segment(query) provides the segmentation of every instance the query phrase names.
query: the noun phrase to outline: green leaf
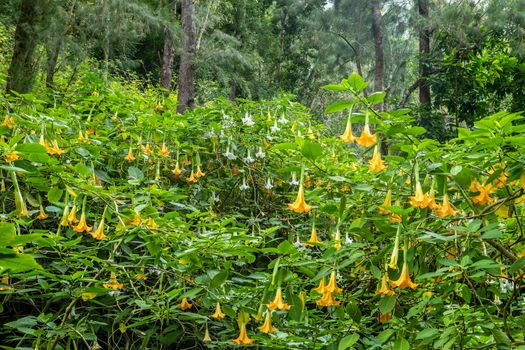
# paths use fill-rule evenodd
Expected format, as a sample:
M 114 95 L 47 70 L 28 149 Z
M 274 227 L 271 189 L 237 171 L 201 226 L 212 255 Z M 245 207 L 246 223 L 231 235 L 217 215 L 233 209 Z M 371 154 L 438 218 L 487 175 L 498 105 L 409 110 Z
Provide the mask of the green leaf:
M 129 177 L 136 180 L 140 180 L 144 179 L 144 175 L 142 171 L 141 170 L 134 166 L 130 166 L 128 169 L 128 173 Z
M 224 271 L 221 271 L 214 276 L 210 282 L 210 289 L 212 289 L 216 288 L 220 286 L 227 280 L 228 276 L 228 271 L 222 270 Z
M 419 332 L 417 336 L 416 337 L 417 340 L 430 340 L 435 338 L 439 336 L 440 331 L 438 329 L 434 328 L 428 328 Z
M 320 87 L 323 89 L 331 91 L 345 91 L 349 90 L 349 87 L 344 85 L 336 84 L 330 84 Z
M 525 257 L 523 257 L 519 259 L 510 266 L 509 271 L 511 273 L 515 273 L 519 271 L 524 265 L 525 267 Z
M 349 348 L 355 344 L 359 339 L 360 337 L 358 333 L 353 333 L 353 334 L 343 337 L 339 343 L 338 350 L 344 350 Z
M 451 168 L 450 173 L 454 176 L 460 173 L 462 169 L 462 166 L 461 165 L 457 165 Z
M 50 189 L 47 194 L 47 197 L 50 203 L 56 204 L 59 203 L 60 200 L 63 194 L 64 190 L 61 189 L 57 187 L 54 187 Z
M 14 240 L 15 236 L 15 227 L 13 223 L 4 222 L 0 222 L 0 247 L 4 247 Z
M 397 300 L 397 296 L 383 296 L 379 302 L 379 309 L 381 314 L 383 315 L 393 310 L 395 306 Z
M 44 163 L 49 162 L 50 158 L 47 153 L 47 151 L 45 147 L 37 143 L 28 143 L 24 144 L 17 145 L 16 150 L 20 152 L 23 158 L 31 161 L 40 163 Z
M 375 92 L 371 94 L 367 99 L 370 104 L 379 104 L 383 101 L 385 96 L 386 96 L 386 92 Z
M 410 345 L 408 341 L 401 336 L 399 336 L 394 343 L 394 350 L 408 350 L 410 349 Z
M 325 108 L 325 114 L 327 114 L 341 111 L 352 107 L 355 103 L 353 101 L 341 100 L 342 101 L 337 101 L 330 104 Z
M 322 148 L 320 144 L 307 140 L 305 140 L 303 145 L 301 149 L 303 156 L 311 160 L 314 160 L 322 154 Z
M 11 273 L 19 273 L 36 269 L 43 269 L 34 259 L 31 255 L 27 254 L 8 255 L 0 254 L 0 273 L 7 271 Z
M 280 254 L 290 254 L 296 251 L 296 249 L 287 239 L 279 244 L 277 248 Z
M 357 91 L 357 93 L 362 91 L 367 87 L 368 83 L 364 81 L 364 80 L 359 74 L 355 72 L 351 74 L 347 80 L 347 82 L 351 88 L 353 88 L 356 93 Z

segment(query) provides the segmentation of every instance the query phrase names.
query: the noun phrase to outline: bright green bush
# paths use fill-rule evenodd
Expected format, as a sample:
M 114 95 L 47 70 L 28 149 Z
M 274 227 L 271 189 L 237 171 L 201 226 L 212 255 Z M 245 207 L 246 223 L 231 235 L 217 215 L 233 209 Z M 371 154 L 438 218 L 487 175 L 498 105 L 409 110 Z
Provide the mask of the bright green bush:
M 354 134 L 344 133 L 347 142 L 331 134 L 289 96 L 261 102 L 217 100 L 184 115 L 174 113 L 176 101 L 152 89 L 112 82 L 104 85 L 94 74 L 88 74 L 64 96 L 35 96 L 3 97 L 1 188 L 0 273 L 3 277 L 0 337 L 5 348 L 73 349 L 80 348 L 158 349 L 163 348 L 233 348 L 241 330 L 245 327 L 252 346 L 261 348 L 336 349 L 396 349 L 509 348 L 523 344 L 523 189 L 523 118 L 518 114 L 499 113 L 477 122 L 473 130 L 459 130 L 459 137 L 448 144 L 417 138 L 426 131 L 413 125 L 408 110 L 377 112 L 372 108 L 384 98 L 382 92 L 363 97 L 364 81 L 356 74 L 325 89 L 338 91 L 342 99 L 328 106 L 326 112 L 350 114 Z M 260 332 L 270 307 L 274 334 Z M 367 139 L 359 130 L 370 122 L 373 127 Z M 319 243 L 309 243 L 314 222 Z M 224 315 L 215 311 L 218 302 Z M 272 330 L 267 322 L 262 330 Z

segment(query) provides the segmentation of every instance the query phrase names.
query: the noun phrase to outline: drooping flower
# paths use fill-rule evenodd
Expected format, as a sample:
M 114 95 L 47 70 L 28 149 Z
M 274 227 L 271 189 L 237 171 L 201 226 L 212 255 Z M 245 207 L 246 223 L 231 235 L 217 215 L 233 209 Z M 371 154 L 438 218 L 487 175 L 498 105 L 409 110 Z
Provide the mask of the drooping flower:
M 160 227 L 155 221 L 153 218 L 148 218 L 145 222 L 146 227 L 150 228 L 151 229 L 156 229 Z
M 288 204 L 288 208 L 292 211 L 298 213 L 308 213 L 313 208 L 305 202 L 304 185 L 300 184 L 298 192 L 296 199 L 293 203 Z
M 132 161 L 136 160 L 136 157 L 134 156 L 132 148 L 130 147 L 127 154 L 124 158 L 126 160 L 131 162 Z
M 253 343 L 254 339 L 249 338 L 247 334 L 246 325 L 244 324 L 243 323 L 240 327 L 240 333 L 238 337 L 239 338 L 233 339 L 233 343 L 247 345 Z
M 401 225 L 398 225 L 393 249 L 388 266 L 390 268 L 396 270 L 398 269 L 398 265 L 399 247 L 400 235 L 401 229 Z
M 193 184 L 198 182 L 198 179 L 195 174 L 193 170 L 192 169 L 190 176 L 186 178 L 186 182 L 189 184 Z
M 478 192 L 481 185 L 477 180 L 477 179 L 474 178 L 471 182 L 471 183 L 468 189 L 471 192 Z
M 280 131 L 280 129 L 277 124 L 277 122 L 275 119 L 274 124 L 271 128 L 271 132 L 275 133 L 276 132 Z
M 39 209 L 39 213 L 36 218 L 39 219 L 43 220 L 44 219 L 48 218 L 48 214 L 46 214 L 42 205 L 43 204 L 40 204 Z
M 325 290 L 321 298 L 322 299 L 320 299 L 316 301 L 316 305 L 321 306 L 327 306 L 325 307 L 332 306 L 339 306 L 341 302 L 334 299 L 334 294 L 333 292 L 329 292 Z
M 386 165 L 383 164 L 383 159 L 382 161 L 381 156 L 378 145 L 376 145 L 373 155 L 372 159 L 369 162 L 370 165 L 368 170 L 378 172 L 386 168 Z
M 246 179 L 247 178 L 243 177 L 243 180 L 241 185 L 239 185 L 239 189 L 242 191 L 244 191 L 250 188 L 246 181 Z
M 351 115 L 349 115 L 347 119 L 346 129 L 342 135 L 340 135 L 340 139 L 345 142 L 350 143 L 356 141 L 356 137 L 353 136 L 352 130 Z
M 274 187 L 272 183 L 272 181 L 270 177 L 268 177 L 268 178 L 264 187 L 266 188 L 264 189 L 270 190 Z
M 296 177 L 296 173 L 294 172 L 292 172 L 291 175 L 291 181 L 288 183 L 293 186 L 295 185 L 298 185 L 299 183 L 299 182 Z
M 167 147 L 165 143 L 163 143 L 159 151 L 158 152 L 159 156 L 166 157 L 168 157 L 169 156 L 171 152 L 170 151 Z
M 261 159 L 265 158 L 265 152 L 264 152 L 262 147 L 260 147 L 259 146 L 258 151 L 255 155 L 256 157 Z
M 91 236 L 95 239 L 100 240 L 106 239 L 107 237 L 104 232 L 105 231 L 104 222 L 105 220 L 104 215 L 103 215 L 96 230 L 94 232 L 90 232 Z
M 390 295 L 388 296 L 395 295 L 395 292 L 389 288 L 387 281 L 387 279 L 386 272 L 385 272 L 382 277 L 381 287 L 374 293 L 376 294 L 385 296 L 386 295 Z
M 408 265 L 406 261 L 404 261 L 404 262 L 401 273 L 399 277 L 396 281 L 392 281 L 391 284 L 392 288 L 398 287 L 401 289 L 410 288 L 414 290 L 416 289 L 418 285 L 412 282 L 410 278 L 409 272 Z M 406 255 L 406 250 L 405 252 L 405 257 Z
M 219 302 L 216 303 L 215 311 L 211 316 L 212 318 L 219 319 L 223 319 L 226 315 L 222 312 L 221 307 Z
M 256 123 L 255 122 L 251 116 L 250 116 L 248 112 L 246 112 L 244 117 L 242 119 L 242 123 L 247 126 L 252 126 Z
M 317 231 L 315 225 L 315 221 L 312 225 L 311 235 L 308 241 L 303 245 L 308 246 L 313 246 L 313 243 L 319 244 L 322 243 L 319 239 L 317 233 Z
M 289 121 L 285 118 L 285 114 L 283 113 L 282 112 L 280 119 L 277 121 L 281 124 L 287 124 L 288 122 Z
M 109 282 L 104 284 L 103 283 L 103 287 L 107 289 L 111 289 L 118 290 L 123 288 L 123 284 L 122 283 L 118 283 L 115 272 L 111 272 Z
M 86 134 L 86 136 L 83 135 L 82 131 L 79 131 L 78 134 L 78 140 L 84 143 L 89 143 L 89 141 Z
M 434 189 L 432 186 L 431 189 L 427 197 L 427 207 L 433 210 L 440 208 L 435 199 L 435 194 Z
M 145 147 L 143 149 L 143 153 L 148 156 L 153 154 L 154 152 L 155 151 L 151 148 L 149 143 L 147 143 Z
M 183 310 L 187 310 L 192 308 L 193 306 L 194 305 L 190 303 L 186 297 L 184 297 L 179 305 L 180 309 Z
M 45 147 L 48 154 L 52 155 L 56 154 L 59 155 L 63 154 L 63 150 L 59 147 L 57 140 L 54 140 L 51 145 L 51 147 L 44 139 L 42 135 L 39 143 Z
M 140 272 L 135 275 L 135 279 L 140 280 L 147 280 L 148 278 L 146 274 L 145 275 L 145 270 L 143 266 L 140 271 Z
M 334 246 L 336 250 L 338 250 L 340 249 L 342 245 L 341 244 L 341 237 L 340 230 L 339 226 L 337 226 L 335 235 L 334 240 L 335 241 Z
M 88 226 L 86 220 L 86 215 L 84 210 L 83 210 L 79 221 L 77 225 L 72 227 L 74 231 L 79 232 L 87 232 L 91 231 L 92 227 Z
M 325 287 L 323 292 L 337 293 L 337 294 L 342 292 L 342 289 L 336 285 L 336 272 L 332 270 L 329 282 Z
M 477 188 L 478 195 L 472 198 L 473 202 L 480 205 L 484 205 L 488 203 L 492 203 L 496 200 L 495 199 L 490 197 L 491 192 L 492 193 L 496 191 L 493 188 L 492 184 L 488 184 L 482 185 L 478 185 Z
M 189 166 L 192 163 L 188 156 L 188 154 L 185 154 L 183 161 L 182 160 L 183 165 Z
M 134 215 L 133 219 L 127 224 L 134 226 L 138 226 L 141 225 L 142 221 L 138 212 L 134 211 Z
M 278 287 L 274 298 L 268 305 L 269 310 L 273 310 L 278 309 L 282 311 L 285 311 L 290 309 L 291 305 L 288 304 L 284 302 L 282 295 L 282 291 L 281 287 Z
M 255 160 L 251 155 L 251 151 L 249 149 L 247 152 L 247 156 L 243 159 L 246 163 L 250 164 L 256 161 Z
M 200 163 L 197 167 L 197 170 L 194 175 L 195 175 L 196 178 L 199 178 L 205 176 L 205 173 L 202 171 Z
M 78 220 L 76 216 L 77 210 L 76 204 L 74 204 L 67 218 L 67 221 L 69 225 L 72 225 L 78 223 Z
M 417 181 L 415 194 L 410 200 L 410 205 L 417 208 L 425 208 L 429 205 L 428 199 L 424 193 L 423 192 L 421 184 L 419 181 Z
M 231 152 L 229 147 L 228 145 L 226 152 L 224 154 L 225 157 L 230 160 L 234 160 L 238 157 L 232 152 Z
M 203 338 L 203 342 L 208 342 L 212 341 L 208 328 L 207 324 L 205 330 L 205 334 Z
M 320 281 L 318 287 L 314 288 L 313 290 L 318 293 L 321 294 L 323 294 L 325 291 L 325 285 L 326 287 L 325 281 L 325 277 L 323 276 Z
M 17 151 L 11 151 L 5 155 L 5 158 L 7 162 L 13 162 L 22 159 L 19 155 L 19 152 Z
M 180 167 L 179 161 L 177 161 L 176 164 L 175 168 L 172 171 L 173 174 L 177 179 L 180 178 L 183 172 L 181 168 Z
M 1 126 L 5 126 L 10 129 L 12 129 L 14 127 L 14 123 L 15 123 L 13 118 L 8 116 L 7 115 L 1 125 Z
M 443 204 L 438 207 L 435 211 L 436 215 L 442 218 L 446 217 L 447 216 L 454 216 L 458 214 L 458 211 L 454 210 L 450 203 L 449 203 L 447 194 L 445 193 L 443 197 Z
M 390 189 L 387 192 L 383 203 L 382 206 L 387 207 L 393 206 L 392 205 L 392 193 Z M 382 214 L 390 214 L 391 212 L 391 210 L 384 208 L 380 207 L 378 211 Z
M 276 329 L 272 326 L 271 319 L 271 310 L 268 310 L 266 313 L 265 320 L 262 326 L 258 327 L 259 331 L 260 331 L 267 334 L 276 332 Z
M 354 139 L 360 146 L 365 147 L 370 147 L 376 144 L 377 140 L 377 135 L 375 134 L 371 134 L 370 129 L 368 123 L 366 123 L 362 132 L 360 136 Z

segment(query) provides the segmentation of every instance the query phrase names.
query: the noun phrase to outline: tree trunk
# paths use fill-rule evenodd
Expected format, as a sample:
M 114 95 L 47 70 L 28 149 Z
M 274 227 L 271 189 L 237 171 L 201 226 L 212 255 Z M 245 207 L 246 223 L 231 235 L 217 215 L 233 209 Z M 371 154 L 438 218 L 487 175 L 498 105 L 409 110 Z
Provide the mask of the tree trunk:
M 46 86 L 54 90 L 54 75 L 55 73 L 59 55 L 62 47 L 62 42 L 63 42 L 62 38 L 57 38 L 53 41 L 53 45 L 49 45 L 46 48 L 47 59 L 46 68 Z
M 187 109 L 193 109 L 194 103 L 194 80 L 195 58 L 196 45 L 195 34 L 194 15 L 195 11 L 194 4 L 194 0 L 182 0 L 181 15 L 182 27 L 184 36 L 183 38 L 179 74 L 179 88 L 177 113 L 182 113 Z
M 173 74 L 174 47 L 173 35 L 166 29 L 166 37 L 164 43 L 163 55 L 162 60 L 162 65 L 160 81 L 160 86 L 165 89 L 169 91 L 171 87 L 171 83 Z
M 374 91 L 382 91 L 383 87 L 384 69 L 384 57 L 383 38 L 383 34 L 381 24 L 381 16 L 380 5 L 379 0 L 373 0 L 372 3 L 372 28 L 374 40 L 375 50 L 375 66 Z
M 424 109 L 431 110 L 431 101 L 430 86 L 428 82 L 429 72 L 428 61 L 430 53 L 430 31 L 427 26 L 429 11 L 428 0 L 418 0 L 418 8 L 421 22 L 419 32 L 419 71 L 420 75 L 419 96 L 420 103 Z
M 14 37 L 15 42 L 12 59 L 8 71 L 8 75 L 6 87 L 6 92 L 14 91 L 20 93 L 28 93 L 31 89 L 35 80 L 36 70 L 36 50 L 38 42 L 36 27 L 38 20 L 38 8 L 40 4 L 40 0 L 22 0 L 21 4 L 20 13 L 17 24 Z
M 169 91 L 171 88 L 172 79 L 173 75 L 173 71 L 174 53 L 175 53 L 174 46 L 174 37 L 172 31 L 167 28 L 165 30 L 165 36 L 163 52 L 161 74 L 159 83 L 161 87 Z M 174 0 L 173 9 L 175 15 L 177 11 L 177 2 Z

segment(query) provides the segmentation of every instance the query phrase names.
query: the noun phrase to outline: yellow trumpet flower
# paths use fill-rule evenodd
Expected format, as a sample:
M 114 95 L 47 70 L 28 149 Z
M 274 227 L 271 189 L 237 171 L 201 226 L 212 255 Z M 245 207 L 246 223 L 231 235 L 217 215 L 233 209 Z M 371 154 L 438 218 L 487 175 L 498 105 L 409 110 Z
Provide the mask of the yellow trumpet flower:
M 297 213 L 307 213 L 312 210 L 312 206 L 308 205 L 305 201 L 304 186 L 302 183 L 299 187 L 298 193 L 296 199 L 293 203 L 288 204 L 288 208 L 293 211 Z
M 365 147 L 370 147 L 376 144 L 377 140 L 377 135 L 370 132 L 369 124 L 365 124 L 364 128 L 360 136 L 355 139 L 355 140 L 360 146 Z
M 268 304 L 268 308 L 271 310 L 280 309 L 278 310 L 284 311 L 289 310 L 291 306 L 283 301 L 281 287 L 278 287 L 273 301 L 272 301 Z

